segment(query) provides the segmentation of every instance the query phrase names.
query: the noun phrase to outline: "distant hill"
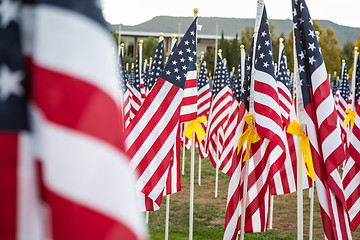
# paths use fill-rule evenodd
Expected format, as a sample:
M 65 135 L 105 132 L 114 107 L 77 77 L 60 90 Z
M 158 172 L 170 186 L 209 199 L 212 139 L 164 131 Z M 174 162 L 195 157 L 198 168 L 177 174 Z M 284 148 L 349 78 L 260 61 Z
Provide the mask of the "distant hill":
M 180 23 L 181 33 L 183 34 L 192 21 L 192 17 L 157 16 L 146 22 L 133 26 L 121 25 L 122 31 L 154 32 L 158 33 L 162 32 L 167 33 L 179 33 L 179 25 Z M 216 35 L 216 24 L 218 26 L 220 36 L 222 30 L 227 38 L 234 37 L 236 32 L 240 35 L 247 25 L 253 27 L 255 19 L 245 18 L 231 18 L 209 17 L 199 17 L 199 24 L 202 25 L 202 31 L 198 34 L 207 35 Z M 357 28 L 339 25 L 333 22 L 326 20 L 317 20 L 321 28 L 324 30 L 329 27 L 334 31 L 339 41 L 338 46 L 342 47 L 347 40 L 356 41 L 360 32 L 360 28 Z M 292 20 L 288 19 L 287 20 L 271 19 L 270 20 L 275 26 L 275 34 L 280 35 L 283 31 L 287 37 L 292 27 Z M 112 25 L 112 29 L 118 29 L 118 25 Z

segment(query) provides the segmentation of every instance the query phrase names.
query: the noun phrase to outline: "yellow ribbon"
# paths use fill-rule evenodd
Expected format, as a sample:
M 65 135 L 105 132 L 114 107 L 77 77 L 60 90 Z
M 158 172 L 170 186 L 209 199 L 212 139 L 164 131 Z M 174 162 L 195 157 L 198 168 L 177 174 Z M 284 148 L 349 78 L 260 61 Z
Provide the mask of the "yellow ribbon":
M 200 142 L 204 139 L 206 134 L 200 123 L 206 123 L 207 120 L 206 117 L 198 117 L 197 119 L 189 121 L 188 125 L 186 127 L 184 132 L 186 137 L 190 139 L 191 141 L 192 137 L 192 134 L 195 130 L 198 141 Z
M 287 132 L 293 135 L 301 137 L 300 138 L 300 144 L 301 152 L 304 156 L 304 160 L 305 170 L 306 174 L 313 180 L 315 180 L 314 170 L 309 140 L 308 138 L 303 131 L 300 125 L 299 125 L 295 120 L 290 123 L 288 127 Z
M 259 135 L 253 127 L 253 114 L 249 114 L 245 116 L 244 119 L 249 126 L 249 127 L 240 137 L 238 143 L 238 148 L 237 152 L 238 154 L 240 150 L 245 142 L 246 140 L 247 142 L 247 147 L 245 155 L 243 159 L 244 163 L 249 157 L 251 144 L 254 143 L 258 142 L 260 139 Z
M 356 114 L 356 112 L 352 112 L 350 109 L 346 109 L 345 112 L 347 115 L 345 119 L 344 118 L 344 123 L 346 127 L 347 127 L 350 121 L 351 121 L 351 125 L 352 129 L 354 127 L 354 123 Z

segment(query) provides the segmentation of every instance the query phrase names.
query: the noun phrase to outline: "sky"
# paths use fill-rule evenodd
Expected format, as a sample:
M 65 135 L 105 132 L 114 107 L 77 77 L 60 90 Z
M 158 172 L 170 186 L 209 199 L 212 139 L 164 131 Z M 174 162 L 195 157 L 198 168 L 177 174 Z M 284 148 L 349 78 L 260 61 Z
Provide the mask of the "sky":
M 135 25 L 149 20 L 156 16 L 162 15 L 173 16 L 193 16 L 193 8 L 199 8 L 199 17 L 203 16 L 206 17 L 255 18 L 256 14 L 256 0 L 226 0 L 216 1 L 215 5 L 212 0 L 180 0 L 176 1 L 168 0 L 101 0 L 103 7 L 103 13 L 107 21 L 113 24 Z M 360 27 L 360 0 L 307 0 L 306 3 L 309 9 L 311 17 L 316 20 L 330 20 L 341 25 L 356 27 Z M 269 19 L 285 19 L 292 18 L 291 0 L 265 0 L 265 4 Z

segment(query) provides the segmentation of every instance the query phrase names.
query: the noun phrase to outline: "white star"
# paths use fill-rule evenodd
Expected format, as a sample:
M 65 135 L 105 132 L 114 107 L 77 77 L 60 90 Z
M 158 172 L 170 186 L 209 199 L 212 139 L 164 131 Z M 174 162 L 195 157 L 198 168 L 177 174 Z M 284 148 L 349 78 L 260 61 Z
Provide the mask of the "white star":
M 187 68 L 187 66 L 183 65 L 182 68 L 184 70 L 188 69 Z
M 176 60 L 172 61 L 173 66 L 174 65 L 178 64 L 177 63 Z
M 297 12 L 295 8 L 294 7 L 293 14 L 294 18 L 297 14 Z
M 299 70 L 298 68 L 299 72 L 299 73 L 304 72 L 305 72 L 304 69 L 305 66 L 299 65 Z
M 266 47 L 267 46 L 271 45 L 270 44 L 270 43 L 267 39 L 265 42 Z
M 193 60 L 193 58 L 192 57 L 188 57 L 189 61 L 192 62 Z
M 258 50 L 262 49 L 261 48 L 261 45 L 258 45 Z
M 302 50 L 299 55 L 302 60 L 304 57 L 304 52 Z
M 259 57 L 260 57 L 262 60 L 265 56 L 262 52 Z
M 189 45 L 189 41 L 186 40 L 184 43 L 186 44 L 184 45 Z
M 181 57 L 180 62 L 184 63 L 182 62 L 185 62 L 185 60 L 186 59 L 182 58 Z
M 166 75 L 170 75 L 171 72 L 168 70 L 166 71 Z
M 269 66 L 268 62 L 264 62 L 263 67 L 267 68 Z
M 193 37 L 195 33 L 194 32 L 194 31 L 191 31 L 190 33 Z
M 265 37 L 267 34 L 264 30 L 261 34 L 262 37 Z
M 270 49 L 269 51 L 269 55 L 273 55 Z
M 177 69 L 176 67 L 174 70 L 175 73 L 178 73 L 179 71 L 178 67 Z
M 19 3 L 18 1 L 4 0 L 3 0 L 1 4 L 0 5 L 0 12 L 1 20 L 0 25 L 5 28 L 11 21 L 16 21 L 19 13 Z
M 180 76 L 176 76 L 176 80 L 180 80 L 182 78 Z
M 305 7 L 304 8 L 303 3 L 300 3 L 300 11 L 302 11 Z
M 190 48 L 187 48 L 186 50 L 189 54 L 191 52 Z
M 315 57 L 313 56 L 309 58 L 309 61 L 311 65 L 315 64 L 313 63 L 317 61 L 313 58 Z
M 183 51 L 181 50 L 177 53 L 180 55 L 184 54 L 183 53 Z
M 19 70 L 15 72 L 11 72 L 11 70 L 5 65 L 1 65 L 0 70 L 0 100 L 5 100 L 12 94 L 17 96 L 21 96 L 24 92 L 24 90 L 22 86 L 21 85 L 21 81 L 23 80 L 24 76 L 23 72 Z
M 313 39 L 315 36 L 315 34 L 313 30 L 309 30 L 309 32 L 308 36 L 311 36 Z
M 309 45 L 308 49 L 312 50 L 312 51 L 316 48 L 314 44 L 315 43 L 309 43 Z

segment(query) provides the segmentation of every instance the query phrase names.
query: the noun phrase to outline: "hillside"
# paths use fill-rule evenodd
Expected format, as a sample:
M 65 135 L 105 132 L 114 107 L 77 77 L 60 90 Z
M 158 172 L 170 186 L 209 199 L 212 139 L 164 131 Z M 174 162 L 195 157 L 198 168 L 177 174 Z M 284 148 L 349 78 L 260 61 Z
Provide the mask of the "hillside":
M 174 33 L 179 33 L 179 26 L 181 34 L 186 30 L 185 28 L 192 22 L 192 17 L 156 16 L 150 20 L 140 24 L 132 26 L 121 25 L 121 31 L 155 32 Z M 218 24 L 219 36 L 223 30 L 225 36 L 228 38 L 235 36 L 236 32 L 239 34 L 244 30 L 246 26 L 254 27 L 254 19 L 246 18 L 231 18 L 209 17 L 199 17 L 199 24 L 202 25 L 202 31 L 198 34 L 207 35 L 216 35 L 216 26 Z M 360 32 L 360 28 L 357 28 L 339 25 L 333 22 L 326 20 L 317 20 L 322 29 L 325 29 L 329 27 L 334 30 L 339 41 L 338 46 L 342 47 L 347 40 L 356 41 Z M 292 27 L 292 21 L 289 19 L 286 20 L 273 19 L 269 20 L 275 25 L 275 34 L 280 35 L 283 31 L 287 37 Z M 112 25 L 112 29 L 118 29 L 118 25 Z

